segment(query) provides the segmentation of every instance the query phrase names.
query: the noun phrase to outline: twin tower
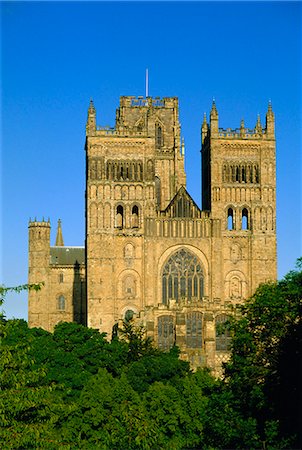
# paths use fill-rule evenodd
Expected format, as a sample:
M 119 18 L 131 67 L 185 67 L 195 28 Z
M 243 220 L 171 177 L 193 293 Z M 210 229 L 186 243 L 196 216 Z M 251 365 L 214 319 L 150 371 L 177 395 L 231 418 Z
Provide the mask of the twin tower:
M 206 365 L 218 372 L 222 362 L 228 358 L 230 339 L 227 331 L 221 332 L 221 324 L 236 312 L 236 308 L 253 293 L 259 284 L 276 278 L 276 178 L 274 114 L 269 103 L 265 126 L 261 124 L 259 116 L 254 129 L 247 128 L 242 120 L 238 129 L 220 129 L 217 107 L 213 101 L 209 124 L 204 116 L 201 132 L 202 150 L 202 210 L 186 190 L 186 176 L 184 168 L 184 146 L 181 140 L 177 98 L 128 97 L 121 97 L 114 128 L 97 126 L 95 106 L 90 102 L 86 127 L 86 234 L 85 247 L 64 247 L 60 221 L 58 225 L 56 245 L 50 247 L 50 224 L 46 221 L 29 223 L 29 283 L 44 281 L 43 290 L 29 293 L 29 324 L 51 330 L 59 321 L 75 321 L 106 332 L 110 339 L 112 331 L 121 321 L 131 319 L 144 325 L 147 333 L 161 349 L 168 350 L 174 345 L 180 346 L 183 356 L 195 367 Z

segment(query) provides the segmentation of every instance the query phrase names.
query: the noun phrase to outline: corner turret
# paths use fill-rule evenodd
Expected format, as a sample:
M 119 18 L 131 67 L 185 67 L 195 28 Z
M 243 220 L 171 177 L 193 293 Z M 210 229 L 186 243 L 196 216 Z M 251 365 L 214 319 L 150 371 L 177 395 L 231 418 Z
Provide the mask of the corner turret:
M 213 98 L 212 108 L 210 114 L 210 125 L 211 137 L 217 137 L 219 128 L 218 127 L 218 112 L 216 106 L 215 101 Z
M 41 221 L 36 221 L 36 219 L 33 221 L 29 220 L 29 282 L 34 283 L 44 281 L 45 275 L 45 268 L 49 267 L 50 251 L 50 221 L 45 221 L 44 219 Z M 37 270 L 43 279 L 37 280 L 35 274 Z

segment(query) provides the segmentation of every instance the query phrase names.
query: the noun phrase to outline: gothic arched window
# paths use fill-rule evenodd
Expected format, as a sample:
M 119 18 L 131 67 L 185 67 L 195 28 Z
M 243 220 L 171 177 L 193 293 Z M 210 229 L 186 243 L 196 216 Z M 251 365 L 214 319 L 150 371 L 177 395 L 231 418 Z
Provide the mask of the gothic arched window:
M 124 218 L 124 214 L 123 207 L 120 205 L 118 205 L 116 211 L 116 225 L 115 223 L 116 228 L 118 228 L 122 229 L 123 227 Z
M 186 319 L 186 346 L 190 348 L 201 348 L 202 346 L 202 314 L 199 312 L 192 312 L 187 314 Z
M 64 276 L 63 272 L 60 272 L 59 275 L 59 283 L 63 283 L 64 281 Z
M 175 339 L 174 327 L 173 316 L 165 315 L 164 316 L 160 316 L 158 319 L 158 346 L 161 350 L 166 351 L 168 351 L 173 347 Z
M 163 133 L 162 129 L 160 125 L 156 125 L 155 134 L 155 140 L 156 148 L 158 149 L 162 147 L 163 145 Z
M 247 230 L 249 229 L 248 212 L 248 211 L 245 207 L 242 211 L 242 230 Z
M 64 311 L 62 310 L 65 310 L 65 297 L 62 295 L 61 294 L 58 298 L 58 304 L 57 302 L 58 310 Z
M 193 299 L 201 300 L 203 296 L 204 284 L 204 276 L 201 263 L 197 257 L 185 249 L 181 249 L 172 255 L 165 264 L 162 275 L 162 303 L 167 304 L 170 299 L 174 299 L 178 301 L 182 298 L 189 300 Z
M 131 224 L 133 228 L 138 228 L 139 226 L 139 210 L 137 205 L 135 205 L 132 207 Z
M 231 339 L 230 332 L 228 328 L 226 323 L 229 319 L 228 315 L 222 314 L 218 316 L 217 316 L 215 321 L 216 343 L 216 350 L 219 351 L 229 351 L 231 347 Z
M 229 208 L 227 214 L 227 229 L 229 230 L 233 230 L 234 228 L 234 216 L 233 209 L 231 208 Z

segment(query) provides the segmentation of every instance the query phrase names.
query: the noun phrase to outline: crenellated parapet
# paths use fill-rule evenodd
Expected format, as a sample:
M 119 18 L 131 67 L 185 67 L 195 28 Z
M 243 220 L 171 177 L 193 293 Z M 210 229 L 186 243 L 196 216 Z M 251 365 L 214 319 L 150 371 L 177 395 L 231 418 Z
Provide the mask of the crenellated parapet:
M 206 138 L 215 138 L 229 140 L 227 139 L 234 140 L 270 140 L 275 138 L 274 114 L 272 110 L 271 102 L 269 102 L 268 109 L 266 115 L 266 122 L 264 127 L 261 123 L 260 115 L 258 113 L 256 124 L 254 128 L 245 127 L 244 120 L 241 120 L 240 127 L 236 128 L 223 128 L 219 127 L 219 117 L 215 101 L 213 100 L 212 108 L 210 114 L 210 124 L 207 123 L 206 115 L 205 113 L 202 125 L 202 143 L 203 145 Z

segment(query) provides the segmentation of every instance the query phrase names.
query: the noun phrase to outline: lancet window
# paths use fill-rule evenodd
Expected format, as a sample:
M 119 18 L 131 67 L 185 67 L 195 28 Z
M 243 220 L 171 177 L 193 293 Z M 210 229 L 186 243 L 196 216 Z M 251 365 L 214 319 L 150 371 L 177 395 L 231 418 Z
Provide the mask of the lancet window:
M 62 295 L 61 294 L 58 298 L 57 304 L 58 310 L 62 311 L 65 310 L 65 297 Z
M 248 230 L 249 228 L 249 224 L 248 211 L 245 207 L 242 211 L 241 224 L 242 231 L 243 230 Z
M 204 294 L 204 275 L 201 263 L 197 257 L 185 249 L 181 249 L 172 255 L 165 264 L 162 275 L 162 304 L 168 304 L 169 300 L 173 299 L 178 302 L 183 299 L 188 301 L 195 300 L 201 300 Z
M 227 217 L 227 229 L 230 230 L 234 230 L 235 226 L 234 219 L 234 212 L 232 208 L 228 208 Z
M 202 314 L 199 312 L 193 311 L 195 312 L 188 313 L 186 317 L 186 346 L 190 348 L 201 348 L 202 346 Z
M 119 205 L 118 205 L 116 209 L 115 226 L 117 228 L 118 228 L 122 229 L 124 225 L 124 211 L 123 206 Z
M 220 315 L 216 317 L 215 323 L 216 341 L 216 350 L 219 351 L 226 351 L 230 350 L 231 346 L 231 335 L 226 323 L 229 319 L 229 317 L 228 316 L 224 314 L 220 314 Z
M 161 126 L 160 125 L 156 125 L 155 132 L 155 144 L 157 149 L 160 149 L 163 145 L 163 131 Z
M 139 226 L 139 210 L 137 205 L 134 205 L 132 208 L 131 220 L 131 224 L 133 228 L 138 228 Z
M 175 336 L 173 316 L 165 315 L 164 316 L 160 316 L 158 319 L 158 346 L 161 350 L 165 351 L 169 351 L 173 346 L 175 342 Z

